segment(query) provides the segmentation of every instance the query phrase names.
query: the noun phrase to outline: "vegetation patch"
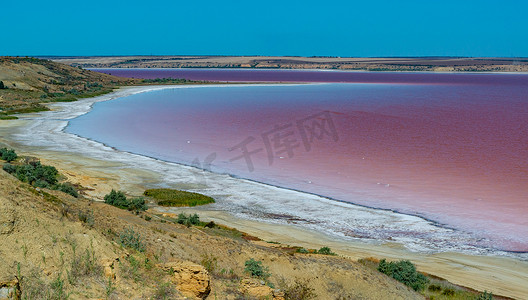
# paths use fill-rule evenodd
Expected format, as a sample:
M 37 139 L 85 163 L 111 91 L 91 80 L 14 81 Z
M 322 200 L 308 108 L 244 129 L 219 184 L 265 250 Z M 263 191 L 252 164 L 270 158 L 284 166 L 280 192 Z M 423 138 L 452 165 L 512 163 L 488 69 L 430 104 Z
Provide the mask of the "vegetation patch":
M 15 120 L 19 118 L 15 116 L 3 115 L 0 114 L 0 120 Z
M 191 80 L 180 78 L 156 78 L 154 79 L 144 79 L 143 78 L 142 83 L 151 84 L 180 84 L 199 83 L 207 83 L 207 81 L 199 81 Z
M 143 240 L 139 232 L 134 231 L 133 227 L 128 227 L 120 234 L 119 239 L 120 244 L 124 247 L 133 249 L 139 252 L 144 252 L 146 249 L 145 244 L 144 246 Z
M 18 155 L 16 153 L 13 149 L 1 148 L 0 149 L 0 158 L 8 162 L 11 162 L 17 159 Z
M 262 261 L 258 261 L 252 258 L 246 261 L 245 262 L 245 268 L 244 270 L 253 277 L 261 278 L 262 279 L 266 280 L 271 275 L 268 268 L 263 266 Z
M 377 270 L 399 281 L 412 288 L 416 291 L 423 290 L 429 282 L 429 279 L 422 274 L 417 271 L 415 266 L 408 260 L 403 260 L 396 262 L 388 262 L 383 258 L 379 263 Z
M 208 196 L 197 193 L 177 190 L 173 189 L 149 189 L 144 192 L 145 196 L 155 199 L 160 206 L 173 207 L 194 206 L 207 204 L 216 202 L 215 200 Z
M 188 215 L 186 215 L 182 213 L 180 213 L 176 221 L 179 224 L 185 225 L 188 227 L 190 227 L 192 225 L 200 225 L 201 223 L 198 214 Z
M 324 247 L 320 248 L 317 252 L 318 254 L 329 255 L 336 255 L 336 254 L 332 252 L 332 250 L 328 247 Z
M 105 195 L 104 199 L 105 203 L 118 207 L 122 209 L 127 209 L 127 210 L 139 212 L 140 211 L 144 211 L 148 208 L 146 204 L 145 199 L 141 197 L 137 198 L 128 199 L 122 191 L 116 191 L 112 189 L 112 190 L 109 194 Z
M 9 163 L 15 160 L 18 156 L 13 150 L 9 150 L 3 147 L 0 151 L 1 158 L 9 162 L 3 165 L 3 170 L 19 179 L 20 181 L 28 183 L 33 186 L 39 188 L 46 188 L 60 191 L 77 198 L 79 196 L 75 187 L 69 183 L 59 183 L 58 181 L 59 171 L 53 166 L 42 165 L 37 159 L 24 164 L 17 165 Z

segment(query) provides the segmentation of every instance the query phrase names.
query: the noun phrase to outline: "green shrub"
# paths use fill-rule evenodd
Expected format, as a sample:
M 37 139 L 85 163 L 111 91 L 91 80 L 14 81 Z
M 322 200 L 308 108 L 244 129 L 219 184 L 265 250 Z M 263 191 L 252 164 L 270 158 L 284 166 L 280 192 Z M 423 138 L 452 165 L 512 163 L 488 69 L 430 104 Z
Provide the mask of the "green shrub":
M 3 170 L 15 176 L 21 181 L 26 182 L 35 187 L 42 188 L 48 188 L 61 191 L 77 198 L 78 194 L 77 190 L 70 183 L 58 183 L 57 177 L 59 173 L 55 167 L 42 165 L 38 161 L 23 165 L 12 165 L 8 163 L 4 164 Z
M 0 151 L 0 155 L 1 159 L 7 161 L 7 162 L 11 162 L 15 160 L 18 157 L 16 153 L 13 149 L 1 148 Z
M 255 259 L 251 258 L 251 259 L 246 261 L 245 264 L 245 272 L 249 273 L 251 276 L 260 278 L 265 279 L 267 279 L 272 274 L 268 273 L 268 268 L 263 266 L 261 261 L 256 261 Z
M 33 184 L 34 187 L 45 188 L 49 188 L 50 186 L 48 182 L 44 181 L 39 179 L 40 180 L 36 180 Z
M 335 253 L 333 253 L 329 247 L 324 247 L 320 248 L 317 252 L 318 254 L 329 255 L 335 255 Z
M 208 222 L 205 226 L 204 224 L 204 227 L 209 228 L 215 228 L 216 226 L 215 222 L 213 221 Z
M 125 195 L 122 191 L 115 191 L 113 188 L 110 193 L 104 196 L 104 202 L 111 205 L 124 209 L 127 209 L 129 204 Z
M 441 286 L 436 284 L 433 284 L 429 286 L 428 289 L 428 290 L 433 292 L 437 292 L 441 290 Z
M 122 191 L 116 191 L 112 189 L 112 191 L 104 197 L 105 203 L 118 207 L 122 209 L 126 209 L 132 211 L 143 211 L 148 208 L 146 204 L 145 199 L 141 197 L 128 200 L 125 195 Z
M 145 251 L 145 246 L 143 243 L 141 236 L 139 232 L 135 232 L 132 227 L 128 227 L 120 234 L 119 239 L 120 244 L 125 247 L 135 249 L 136 251 L 143 252 Z
M 0 114 L 0 120 L 15 120 L 19 118 L 15 116 L 13 116 Z
M 196 213 L 191 216 L 190 214 L 189 217 L 189 221 L 192 225 L 196 225 L 200 224 L 200 220 L 198 214 L 197 215 Z
M 192 225 L 198 225 L 200 224 L 200 220 L 198 215 L 196 213 L 192 215 L 185 215 L 184 213 L 180 213 L 176 221 L 179 224 L 185 225 L 189 227 Z
M 489 293 L 486 291 L 483 292 L 485 293 L 481 293 L 477 296 L 476 300 L 493 300 L 493 296 L 491 292 Z
M 76 198 L 78 198 L 78 193 L 74 186 L 68 183 L 58 183 L 52 188 L 55 189 L 70 195 Z
M 185 224 L 188 218 L 184 213 L 180 213 L 177 218 L 176 222 L 179 224 Z
M 35 162 L 31 162 L 30 164 L 20 165 L 11 165 L 7 164 L 2 168 L 7 172 L 15 176 L 21 181 L 26 182 L 34 186 L 47 188 L 55 185 L 58 181 L 57 177 L 59 173 L 55 167 L 51 166 L 42 165 L 39 161 Z
M 183 191 L 172 189 L 149 189 L 144 192 L 144 195 L 152 198 L 158 201 L 158 205 L 163 206 L 175 207 L 188 206 L 194 206 L 207 204 L 215 202 L 213 198 L 197 193 Z
M 147 210 L 148 207 L 147 206 L 144 198 L 143 197 L 139 197 L 137 198 L 129 199 L 128 210 L 133 211 L 143 211 Z
M 209 273 L 214 273 L 216 270 L 218 266 L 216 257 L 210 254 L 204 254 L 203 256 L 202 254 L 202 259 L 200 263 Z
M 140 270 L 141 264 L 140 260 L 136 259 L 133 255 L 129 255 L 122 264 L 121 260 L 119 263 L 121 271 L 122 276 L 125 278 L 130 278 L 134 280 L 135 282 L 139 282 L 142 278 Z M 124 262 L 126 261 L 127 263 Z
M 415 266 L 408 260 L 403 260 L 396 262 L 387 262 L 383 258 L 379 263 L 377 270 L 387 275 L 392 277 L 417 291 L 425 288 L 429 281 L 423 274 L 417 272 Z
M 6 172 L 11 174 L 16 172 L 16 167 L 8 163 L 6 163 L 5 165 L 4 163 L 3 170 Z
M 455 294 L 455 290 L 451 288 L 447 288 L 443 290 L 441 294 L 447 296 L 454 296 Z

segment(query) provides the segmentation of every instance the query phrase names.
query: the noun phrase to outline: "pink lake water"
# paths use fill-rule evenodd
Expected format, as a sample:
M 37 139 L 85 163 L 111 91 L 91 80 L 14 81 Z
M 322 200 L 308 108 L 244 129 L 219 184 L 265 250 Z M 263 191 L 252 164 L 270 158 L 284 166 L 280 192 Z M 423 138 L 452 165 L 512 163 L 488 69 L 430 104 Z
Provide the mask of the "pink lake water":
M 99 70 L 127 77 L 158 78 L 168 77 L 200 80 L 245 81 L 326 82 L 322 84 L 207 86 L 198 88 L 170 89 L 139 94 L 95 104 L 91 112 L 71 121 L 66 130 L 122 150 L 250 179 L 274 185 L 322 195 L 341 201 L 417 215 L 439 223 L 483 237 L 483 246 L 510 251 L 528 252 L 528 74 L 455 74 L 334 72 L 279 70 L 238 70 L 136 69 L 116 70 Z

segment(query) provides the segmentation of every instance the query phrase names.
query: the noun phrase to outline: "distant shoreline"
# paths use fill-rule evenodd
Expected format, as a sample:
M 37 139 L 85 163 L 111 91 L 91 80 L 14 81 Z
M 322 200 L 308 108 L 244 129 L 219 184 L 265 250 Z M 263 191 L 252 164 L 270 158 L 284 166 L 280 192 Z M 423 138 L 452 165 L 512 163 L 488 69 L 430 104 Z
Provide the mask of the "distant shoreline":
M 225 70 L 246 70 L 250 71 L 254 70 L 256 71 L 261 70 L 265 71 L 267 70 L 274 71 L 272 70 L 291 71 L 302 71 L 325 72 L 336 72 L 365 73 L 399 73 L 422 74 L 494 74 L 498 75 L 501 74 L 506 75 L 510 74 L 517 75 L 528 75 L 528 71 L 516 72 L 481 71 L 408 71 L 404 70 L 400 71 L 380 71 L 358 70 L 332 69 L 319 69 L 315 68 L 311 69 L 282 68 L 253 68 L 231 67 L 178 67 L 174 68 L 170 67 L 166 68 L 158 67 L 139 67 L 135 68 L 123 67 L 115 67 L 101 68 L 97 67 L 91 68 L 85 68 L 91 71 L 95 71 L 103 69 L 106 70 L 124 70 L 128 69 L 145 70 L 160 70 L 177 69 L 181 70 L 198 69 Z M 270 82 L 273 83 L 281 84 L 281 82 Z M 216 81 L 211 83 L 217 83 Z
M 449 57 L 311 57 L 289 56 L 202 56 L 198 55 L 176 56 L 141 56 L 136 56 L 40 56 L 46 59 L 78 67 L 89 68 L 222 68 L 245 69 L 302 69 L 360 71 L 379 71 L 386 72 L 395 71 L 418 72 L 508 72 L 528 72 L 528 58 L 519 57 L 491 58 Z

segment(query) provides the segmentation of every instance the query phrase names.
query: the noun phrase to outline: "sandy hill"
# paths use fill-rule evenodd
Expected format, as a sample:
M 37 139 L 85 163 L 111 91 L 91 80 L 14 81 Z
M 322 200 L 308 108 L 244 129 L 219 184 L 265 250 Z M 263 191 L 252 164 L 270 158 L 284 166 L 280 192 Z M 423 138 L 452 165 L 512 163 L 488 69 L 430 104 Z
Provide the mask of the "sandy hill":
M 121 78 L 91 71 L 80 68 L 45 60 L 32 58 L 0 57 L 0 80 L 4 88 L 0 90 L 0 109 L 4 115 L 13 113 L 46 110 L 46 108 L 38 103 L 65 101 L 72 101 L 78 98 L 93 96 L 109 92 L 115 87 L 137 83 L 139 80 Z
M 291 248 L 264 242 L 231 229 L 219 226 L 206 227 L 194 226 L 187 227 L 173 222 L 175 216 L 165 215 L 151 211 L 137 214 L 102 203 L 81 198 L 75 198 L 61 192 L 33 187 L 0 170 L 0 295 L 17 290 L 32 299 L 92 299 L 100 298 L 131 299 L 188 299 L 280 299 L 288 289 L 313 293 L 316 299 L 424 299 L 420 295 L 398 282 L 357 262 L 337 256 L 295 253 Z M 252 278 L 245 270 L 244 262 L 252 258 L 261 262 L 271 275 L 267 281 L 274 289 L 264 284 L 264 280 Z M 145 251 L 138 251 L 122 245 L 123 238 L 131 229 L 136 234 Z M 276 291 L 281 286 L 282 292 Z

